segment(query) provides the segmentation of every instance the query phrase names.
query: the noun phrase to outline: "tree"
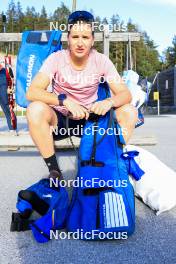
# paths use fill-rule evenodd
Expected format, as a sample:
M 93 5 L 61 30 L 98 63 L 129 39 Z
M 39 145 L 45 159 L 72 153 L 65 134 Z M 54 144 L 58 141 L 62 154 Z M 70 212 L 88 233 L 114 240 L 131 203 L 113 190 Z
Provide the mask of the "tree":
M 47 19 L 47 14 L 45 6 L 43 4 L 41 11 L 40 18 L 44 18 Z
M 120 18 L 118 14 L 114 14 L 116 15 L 112 15 L 111 20 L 110 18 L 111 25 L 119 26 L 120 24 Z M 115 28 L 116 27 L 112 28 L 115 29 Z
M 39 14 L 36 12 L 35 7 L 32 6 L 31 8 L 28 6 L 27 6 L 24 19 L 24 30 L 36 30 L 35 23 L 37 23 L 39 19 Z
M 166 68 L 175 66 L 176 64 L 176 35 L 175 35 L 172 41 L 172 45 L 174 45 L 169 47 L 166 49 L 165 55 L 166 63 Z
M 39 16 L 38 23 L 38 25 L 41 31 L 43 28 L 43 30 L 47 28 L 45 27 L 48 27 L 48 21 L 47 14 L 46 10 L 44 6 L 42 6 L 41 12 Z
M 61 7 L 59 7 L 54 11 L 52 19 L 55 21 L 58 21 L 61 25 L 62 23 L 66 24 L 67 22 L 68 17 L 70 14 L 71 13 L 67 6 L 65 6 L 64 2 L 61 2 Z
M 22 10 L 21 4 L 18 0 L 16 8 L 17 18 L 17 24 L 18 32 L 22 32 L 23 30 L 24 18 L 24 14 Z
M 130 17 L 126 26 L 128 32 L 137 32 L 141 33 L 141 38 L 139 42 L 131 42 L 132 56 L 134 64 L 134 68 L 140 75 L 147 76 L 153 75 L 157 71 L 165 67 L 172 66 L 176 64 L 176 36 L 174 37 L 173 42 L 173 46 L 167 48 L 165 54 L 166 60 L 165 64 L 161 62 L 157 47 L 154 42 L 145 31 L 140 30 L 138 26 L 133 23 Z M 11 0 L 9 4 L 6 12 L 7 16 L 7 32 L 21 32 L 24 30 L 48 30 L 49 25 L 49 21 L 54 21 L 60 24 L 66 24 L 70 11 L 68 7 L 62 2 L 60 6 L 56 8 L 53 14 L 47 14 L 46 8 L 43 6 L 40 12 L 36 12 L 35 7 L 27 7 L 24 14 L 19 0 L 16 5 L 14 0 Z M 126 63 L 126 47 L 127 43 L 121 42 L 110 42 L 110 58 L 113 62 L 117 69 L 121 73 L 125 69 Z M 113 32 L 122 31 L 122 26 L 125 26 L 124 22 L 118 14 L 112 14 L 110 21 L 110 24 L 114 24 L 116 28 L 111 28 Z M 107 24 L 108 22 L 107 18 L 102 18 L 97 16 L 94 20 L 100 24 Z M 95 42 L 94 46 L 99 52 L 103 52 L 103 42 Z M 5 50 L 6 44 L 0 44 L 1 49 Z M 66 46 L 64 42 L 64 47 Z M 90 11 L 93 13 L 93 10 Z
M 124 59 L 124 50 L 123 43 L 121 42 L 113 42 L 111 43 L 110 44 L 110 59 L 112 60 L 116 67 L 119 72 L 122 73 L 124 65 L 123 61 Z M 119 15 L 117 14 L 113 14 L 110 20 L 111 26 L 111 31 L 114 32 L 119 32 L 120 30 L 121 25 L 121 21 Z
M 108 19 L 105 17 L 104 17 L 101 22 L 103 24 L 108 24 Z
M 12 0 L 9 3 L 8 8 L 6 13 L 7 19 L 7 32 L 15 32 L 15 20 L 17 19 L 16 8 L 15 2 Z
M 130 17 L 127 24 L 127 30 L 130 32 L 138 32 L 138 28 L 137 25 L 133 24 L 132 20 Z

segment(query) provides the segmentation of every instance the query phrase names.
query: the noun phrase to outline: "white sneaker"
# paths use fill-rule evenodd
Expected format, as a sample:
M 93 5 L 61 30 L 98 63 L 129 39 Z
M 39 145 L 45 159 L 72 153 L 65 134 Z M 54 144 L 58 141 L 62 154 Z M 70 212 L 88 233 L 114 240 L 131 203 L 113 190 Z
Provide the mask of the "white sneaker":
M 18 134 L 16 130 L 9 130 L 10 136 L 18 136 Z

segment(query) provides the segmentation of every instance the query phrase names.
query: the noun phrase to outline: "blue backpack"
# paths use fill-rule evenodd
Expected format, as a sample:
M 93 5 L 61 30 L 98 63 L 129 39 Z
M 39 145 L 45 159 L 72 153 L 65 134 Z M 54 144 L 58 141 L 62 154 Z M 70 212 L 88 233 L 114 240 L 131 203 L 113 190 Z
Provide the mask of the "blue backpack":
M 62 48 L 61 41 L 61 31 L 56 31 L 27 31 L 23 32 L 22 37 L 22 43 L 19 52 L 17 60 L 16 75 L 16 101 L 19 106 L 26 108 L 30 102 L 26 98 L 26 93 L 30 85 L 32 80 L 40 68 L 45 59 L 52 53 L 61 49 Z
M 71 202 L 67 219 L 67 230 L 70 232 L 78 232 L 79 239 L 107 239 L 126 238 L 134 232 L 135 226 L 135 204 L 133 188 L 129 180 L 127 166 L 124 158 L 123 157 L 123 144 L 125 144 L 120 128 L 115 118 L 113 110 L 112 110 L 105 115 L 99 118 L 94 117 L 86 123 L 80 145 L 79 151 L 78 170 L 76 180 L 79 184 L 79 186 L 74 188 Z M 105 84 L 99 84 L 99 100 L 106 98 L 109 94 L 108 86 Z M 90 136 L 90 131 L 96 127 L 97 128 L 95 134 Z M 89 134 L 85 132 L 89 130 Z M 111 134 L 107 132 L 111 130 Z M 103 136 L 103 131 L 105 132 Z

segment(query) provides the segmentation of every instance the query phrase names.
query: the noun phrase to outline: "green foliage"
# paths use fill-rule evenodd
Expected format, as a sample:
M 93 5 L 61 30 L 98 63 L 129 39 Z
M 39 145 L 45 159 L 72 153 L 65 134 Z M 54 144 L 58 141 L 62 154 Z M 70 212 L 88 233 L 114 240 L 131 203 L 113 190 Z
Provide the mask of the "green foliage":
M 165 52 L 165 60 L 166 60 L 165 64 L 166 68 L 172 67 L 176 65 L 176 35 L 175 35 L 172 42 L 172 46 L 168 47 Z

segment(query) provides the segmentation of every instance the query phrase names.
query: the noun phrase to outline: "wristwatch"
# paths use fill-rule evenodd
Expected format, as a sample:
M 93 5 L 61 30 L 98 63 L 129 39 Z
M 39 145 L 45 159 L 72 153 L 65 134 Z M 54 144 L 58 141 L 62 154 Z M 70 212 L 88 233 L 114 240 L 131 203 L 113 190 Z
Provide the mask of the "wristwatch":
M 63 102 L 67 97 L 67 95 L 65 94 L 59 94 L 58 96 L 59 106 L 63 106 Z
M 111 107 L 114 107 L 114 100 L 110 97 L 105 100 L 107 100 L 111 102 Z

